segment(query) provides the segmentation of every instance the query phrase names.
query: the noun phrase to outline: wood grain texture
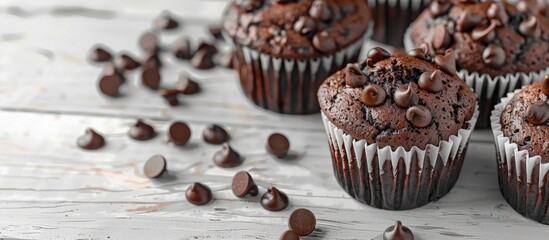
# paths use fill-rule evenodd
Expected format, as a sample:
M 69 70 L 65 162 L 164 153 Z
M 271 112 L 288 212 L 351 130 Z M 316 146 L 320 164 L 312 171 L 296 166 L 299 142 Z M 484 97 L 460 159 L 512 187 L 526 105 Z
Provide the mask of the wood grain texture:
M 114 100 L 103 98 L 95 89 L 96 79 L 101 69 L 86 63 L 84 56 L 93 44 L 100 42 L 118 50 L 124 49 L 137 53 L 136 38 L 162 9 L 169 9 L 183 17 L 185 24 L 183 32 L 163 35 L 162 41 L 168 43 L 183 33 L 197 39 L 207 38 L 204 26 L 215 23 L 226 1 L 132 1 L 128 0 L 114 1 L 10 1 L 0 0 L 0 174 L 0 237 L 35 239 L 276 239 L 287 227 L 287 219 L 293 208 L 305 207 L 317 214 L 318 228 L 309 239 L 373 239 L 396 220 L 401 220 L 413 229 L 418 239 L 525 239 L 546 239 L 549 228 L 524 218 L 513 211 L 502 198 L 498 188 L 494 148 L 489 132 L 475 132 L 460 180 L 447 197 L 421 208 L 408 211 L 387 211 L 370 208 L 353 200 L 339 187 L 334 178 L 325 133 L 319 116 L 285 116 L 269 113 L 254 107 L 242 97 L 235 74 L 227 70 L 197 71 L 166 56 L 167 67 L 163 69 L 164 85 L 174 84 L 180 71 L 190 71 L 202 85 L 204 91 L 196 96 L 182 98 L 182 107 L 170 108 L 157 96 L 137 85 L 134 73 L 125 98 Z M 258 198 L 236 199 L 230 190 L 231 177 L 239 170 L 249 170 L 263 193 L 268 186 L 276 186 L 289 195 L 292 207 L 279 213 L 268 212 L 259 205 Z M 201 132 L 205 125 L 212 122 L 225 124 L 233 136 L 231 143 L 245 158 L 244 164 L 236 169 L 225 170 L 214 166 L 210 158 L 217 148 L 201 141 Z M 292 160 L 277 160 L 264 152 L 265 139 L 271 132 L 283 132 L 292 142 Z M 187 147 L 175 147 L 165 142 L 165 133 L 170 121 L 182 120 L 190 123 L 193 136 Z M 214 203 L 201 207 L 192 206 L 183 199 L 186 186 L 196 181 L 208 184 L 214 192 Z M 100 151 L 82 151 L 76 147 L 75 140 L 88 127 L 92 127 L 105 135 L 108 145 Z M 152 123 L 161 134 L 150 142 L 136 142 L 127 137 L 128 127 L 139 117 Z M 168 176 L 158 180 L 147 179 L 142 174 L 142 165 L 152 154 L 163 154 L 168 160 Z

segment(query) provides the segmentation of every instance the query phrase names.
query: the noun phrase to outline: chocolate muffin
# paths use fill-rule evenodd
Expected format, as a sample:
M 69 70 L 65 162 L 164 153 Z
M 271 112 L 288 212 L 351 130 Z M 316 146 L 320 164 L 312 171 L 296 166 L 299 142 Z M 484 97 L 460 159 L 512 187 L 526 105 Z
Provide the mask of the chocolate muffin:
M 549 224 L 549 174 L 547 174 L 549 170 L 549 76 L 544 76 L 541 81 L 532 84 L 502 99 L 502 103 L 496 105 L 491 118 L 493 131 L 496 142 L 500 190 L 503 196 L 516 211 L 525 216 L 544 224 Z
M 522 5 L 527 4 L 529 8 L 521 7 L 522 11 L 515 6 L 504 1 L 455 1 L 437 0 L 432 2 L 428 10 L 425 10 L 409 29 L 405 41 L 407 48 L 414 48 L 423 44 L 437 54 L 452 48 L 456 54 L 457 66 L 460 77 L 473 87 L 480 100 L 480 116 L 479 127 L 488 128 L 490 112 L 493 108 L 505 94 L 530 83 L 541 75 L 545 74 L 549 65 L 549 56 L 545 53 L 549 51 L 549 20 L 543 15 L 526 10 L 532 8 L 536 8 L 536 1 L 523 1 Z
M 416 208 L 443 197 L 457 181 L 465 155 L 469 136 L 476 121 L 477 99 L 474 93 L 455 73 L 455 63 L 451 52 L 444 55 L 437 55 L 432 61 L 426 61 L 421 49 L 412 50 L 415 56 L 403 54 L 390 55 L 386 50 L 375 48 L 369 51 L 367 61 L 349 65 L 326 80 L 319 89 L 318 96 L 330 144 L 335 174 L 339 183 L 348 193 L 359 201 L 378 208 L 397 210 Z
M 373 40 L 401 48 L 403 47 L 403 40 L 406 29 L 428 5 L 432 0 L 367 0 L 368 6 L 372 9 L 375 28 L 372 37 Z
M 225 13 L 223 29 L 225 35 L 234 45 L 237 55 L 236 68 L 239 74 L 243 91 L 247 97 L 260 107 L 277 112 L 291 114 L 307 114 L 319 112 L 319 107 L 315 97 L 319 86 L 324 79 L 350 62 L 357 60 L 369 25 L 370 12 L 364 0 L 288 0 L 282 1 L 243 0 L 231 2 Z

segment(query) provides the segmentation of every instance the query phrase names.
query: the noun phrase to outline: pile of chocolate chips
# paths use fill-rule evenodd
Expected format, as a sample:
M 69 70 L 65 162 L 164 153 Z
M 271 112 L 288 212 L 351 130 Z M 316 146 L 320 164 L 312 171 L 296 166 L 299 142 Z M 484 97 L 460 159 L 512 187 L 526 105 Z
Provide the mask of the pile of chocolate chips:
M 126 75 L 133 71 L 140 68 L 140 75 L 141 85 L 157 92 L 160 96 L 164 98 L 169 105 L 176 106 L 179 104 L 178 96 L 181 94 L 190 95 L 198 93 L 201 90 L 199 84 L 186 74 L 181 74 L 178 82 L 174 86 L 168 87 L 163 87 L 161 83 L 162 79 L 161 69 L 163 65 L 161 56 L 168 48 L 176 59 L 183 61 L 189 61 L 196 69 L 212 69 L 218 64 L 232 69 L 235 57 L 233 53 L 219 53 L 217 45 L 206 42 L 201 42 L 196 50 L 193 51 L 191 41 L 186 37 L 182 37 L 178 39 L 168 47 L 163 47 L 157 36 L 163 31 L 174 31 L 180 27 L 179 23 L 170 13 L 163 13 L 153 21 L 153 29 L 142 34 L 138 41 L 139 46 L 142 51 L 142 55 L 138 58 L 128 52 L 121 52 L 115 56 L 106 46 L 99 44 L 93 47 L 88 56 L 89 61 L 97 65 L 101 65 L 104 69 L 99 78 L 98 83 L 98 88 L 101 93 L 112 98 L 122 97 L 121 88 L 126 81 Z M 208 29 L 215 40 L 222 40 L 220 27 L 215 26 Z

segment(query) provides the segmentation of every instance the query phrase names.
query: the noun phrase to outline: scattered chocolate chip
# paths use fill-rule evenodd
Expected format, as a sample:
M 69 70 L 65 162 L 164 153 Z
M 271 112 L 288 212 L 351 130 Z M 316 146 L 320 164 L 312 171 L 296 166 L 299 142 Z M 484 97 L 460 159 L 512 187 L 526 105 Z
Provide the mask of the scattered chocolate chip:
M 457 71 L 456 69 L 456 65 L 455 56 L 453 50 L 449 49 L 445 52 L 445 54 L 444 55 L 440 54 L 436 55 L 434 59 L 435 64 L 436 64 L 443 70 L 447 73 L 453 75 L 455 75 Z
M 159 51 L 159 45 L 157 37 L 153 32 L 145 32 L 140 36 L 139 41 L 139 45 L 143 52 L 148 53 L 155 53 Z
M 496 21 L 491 21 L 491 25 L 487 27 L 479 26 L 475 28 L 474 28 L 471 34 L 473 40 L 483 42 L 489 42 L 493 40 L 496 36 L 495 33 L 495 29 L 497 25 Z
M 130 129 L 128 133 L 129 136 L 134 139 L 140 141 L 144 141 L 149 140 L 155 137 L 156 136 L 156 132 L 154 128 L 152 126 L 145 123 L 140 119 L 130 128 Z
M 282 158 L 286 156 L 288 152 L 290 147 L 290 143 L 287 137 L 282 134 L 278 133 L 274 133 L 269 136 L 267 141 L 266 148 L 268 152 L 274 155 L 279 158 Z
M 451 41 L 451 37 L 446 28 L 444 24 L 440 24 L 435 27 L 434 31 L 433 42 L 433 47 L 436 49 L 445 49 L 450 45 Z
M 443 14 L 449 9 L 451 5 L 448 1 L 444 0 L 434 0 L 431 4 L 429 8 L 429 10 L 432 16 L 435 17 L 441 16 Z
M 364 88 L 364 89 L 361 95 L 361 101 L 368 107 L 376 107 L 382 105 L 385 101 L 387 95 L 385 91 L 380 85 L 376 84 L 371 84 Z
M 417 94 L 411 85 L 403 85 L 405 86 L 400 86 L 395 92 L 393 96 L 393 100 L 397 106 L 407 109 L 407 108 L 418 104 L 419 100 L 419 98 Z
M 283 232 L 279 239 L 280 240 L 300 240 L 300 239 L 299 235 L 292 230 L 288 230 L 284 232 Z
M 238 166 L 242 164 L 243 160 L 238 152 L 235 151 L 228 143 L 224 143 L 221 150 L 217 151 L 214 155 L 213 158 L 213 162 L 218 166 L 224 168 L 233 168 Z
M 177 20 L 175 20 L 171 14 L 167 13 L 163 13 L 163 14 L 155 19 L 153 23 L 154 27 L 154 28 L 159 29 L 167 30 L 171 30 L 175 29 L 179 27 L 179 24 Z
M 200 206 L 200 205 L 204 205 L 212 201 L 213 197 L 211 189 L 207 186 L 197 182 L 195 182 L 187 188 L 186 193 L 185 191 L 185 196 L 188 202 L 192 204 Z
M 420 77 L 418 81 L 418 83 L 421 88 L 433 93 L 437 93 L 443 90 L 442 74 L 441 70 L 436 70 L 433 72 L 424 72 Z
M 125 82 L 125 78 L 122 73 L 116 70 L 115 64 L 108 64 L 105 68 L 99 79 L 98 86 L 101 93 L 107 96 L 112 97 L 120 97 L 120 89 L 121 85 Z
M 369 50 L 367 56 L 367 64 L 370 68 L 371 67 L 378 62 L 388 58 L 391 56 L 389 52 L 388 51 L 384 49 L 379 47 L 376 47 Z
M 154 52 L 150 52 L 152 53 L 147 53 L 143 59 L 142 64 L 143 67 L 153 67 L 158 68 L 162 67 L 162 61 L 161 61 L 159 56 L 158 53 Z
M 182 94 L 191 95 L 200 92 L 200 85 L 196 82 L 192 80 L 188 76 L 184 74 L 180 74 L 179 81 L 175 84 L 175 89 L 179 90 Z
M 228 141 L 230 137 L 227 131 L 222 127 L 218 125 L 213 124 L 206 126 L 206 127 L 202 133 L 204 141 L 211 144 L 219 145 L 224 143 Z
M 500 24 L 505 24 L 509 21 L 509 17 L 506 12 L 505 8 L 501 2 L 495 2 L 491 4 L 488 9 L 487 12 L 488 17 L 491 19 L 499 20 Z
M 312 4 L 310 9 L 309 10 L 309 15 L 314 18 L 323 21 L 330 21 L 332 18 L 332 10 L 331 10 L 329 5 L 323 0 L 315 0 Z
M 313 41 L 312 41 L 314 48 L 323 53 L 328 53 L 332 52 L 337 49 L 337 44 L 333 36 L 327 31 L 323 31 L 318 33 L 313 36 Z
M 158 68 L 154 66 L 148 65 L 146 65 L 142 70 L 141 77 L 141 81 L 144 86 L 150 89 L 155 90 L 159 89 L 161 80 L 161 76 Z
M 260 202 L 263 208 L 267 210 L 275 212 L 280 211 L 281 211 L 287 208 L 289 204 L 289 200 L 286 194 L 280 191 L 275 187 L 269 187 L 267 192 L 262 196 Z
M 176 145 L 183 145 L 187 144 L 191 136 L 191 130 L 189 126 L 185 123 L 180 121 L 176 121 L 169 126 L 168 132 L 167 134 L 170 142 L 174 143 Z
M 521 22 L 519 26 L 519 32 L 523 35 L 527 37 L 535 38 L 539 38 L 541 34 L 541 31 L 536 16 L 531 16 Z
M 414 236 L 411 230 L 407 227 L 402 225 L 401 221 L 397 221 L 394 226 L 392 226 L 386 229 L 383 234 L 383 240 L 414 240 Z
M 149 178 L 157 178 L 161 176 L 162 176 L 162 174 L 166 172 L 167 164 L 167 163 L 164 157 L 160 155 L 154 155 L 147 160 L 144 166 L 143 171 L 144 175 Z
M 88 57 L 90 61 L 98 63 L 108 62 L 112 60 L 112 55 L 105 47 L 100 45 L 96 45 L 90 52 Z
M 254 181 L 248 172 L 244 171 L 240 171 L 233 177 L 232 184 L 232 191 L 234 195 L 240 198 L 242 198 L 249 194 L 249 195 L 253 196 L 257 196 L 258 194 L 258 188 Z
M 456 26 L 456 29 L 460 32 L 465 32 L 469 31 L 476 26 L 482 23 L 484 19 L 482 15 L 475 12 L 469 11 L 463 11 L 458 18 Z
M 171 105 L 169 106 L 175 106 L 179 105 L 178 95 L 180 94 L 180 91 L 176 89 L 163 89 L 158 91 L 161 96 Z
M 123 53 L 115 58 L 115 63 L 116 67 L 120 69 L 124 69 L 128 71 L 130 71 L 140 67 L 140 63 L 135 60 L 134 58 L 129 55 L 129 53 Z
M 489 45 L 489 46 L 485 48 L 482 55 L 484 63 L 490 67 L 496 69 L 500 68 L 505 64 L 506 60 L 506 55 L 504 50 L 500 46 L 492 44 Z
M 427 107 L 421 105 L 417 105 L 412 107 L 411 107 L 407 110 L 406 115 L 407 120 L 414 126 L 418 128 L 422 128 L 426 127 L 431 124 L 432 119 L 432 115 L 430 111 Z
M 345 69 L 345 81 L 346 85 L 352 88 L 354 88 L 363 87 L 364 85 L 368 80 L 368 78 L 360 68 L 355 64 L 348 63 Z
M 543 125 L 547 123 L 549 119 L 549 106 L 546 102 L 542 101 L 534 103 L 527 108 L 526 115 L 528 122 L 534 125 Z
M 222 30 L 221 26 L 217 26 L 217 25 L 215 26 L 210 26 L 209 29 L 210 34 L 216 39 L 218 40 L 222 40 L 223 39 Z
M 314 214 L 309 210 L 301 208 L 293 211 L 289 218 L 288 222 L 289 228 L 300 236 L 308 236 L 313 232 L 316 227 L 316 218 Z
M 172 43 L 170 47 L 171 51 L 175 57 L 179 59 L 188 60 L 192 58 L 191 43 L 189 39 L 183 37 L 176 40 Z
M 213 54 L 207 50 L 206 49 L 202 49 L 195 52 L 194 55 L 191 60 L 191 64 L 198 69 L 204 69 L 202 70 L 210 69 L 215 67 L 215 65 L 213 61 Z
M 86 129 L 85 134 L 81 136 L 77 139 L 77 144 L 80 148 L 88 150 L 95 150 L 100 148 L 104 146 L 105 144 L 105 139 L 98 133 L 94 130 L 90 128 Z
M 545 75 L 541 81 L 541 90 L 544 95 L 549 96 L 549 75 Z
M 293 28 L 296 32 L 303 33 L 301 34 L 307 35 L 316 31 L 316 23 L 311 17 L 305 16 L 300 16 L 296 22 L 294 23 Z

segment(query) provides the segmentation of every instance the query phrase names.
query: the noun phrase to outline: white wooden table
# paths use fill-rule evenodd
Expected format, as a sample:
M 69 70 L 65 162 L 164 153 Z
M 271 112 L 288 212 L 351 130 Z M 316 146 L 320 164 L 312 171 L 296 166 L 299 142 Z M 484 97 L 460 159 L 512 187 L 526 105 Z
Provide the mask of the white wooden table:
M 198 71 L 167 57 L 163 75 L 165 84 L 175 83 L 179 71 L 189 71 L 200 81 L 204 90 L 200 95 L 184 97 L 182 107 L 170 108 L 157 95 L 137 85 L 137 74 L 132 75 L 128 93 L 124 98 L 113 100 L 102 97 L 96 90 L 96 79 L 101 70 L 87 63 L 85 57 L 91 45 L 101 42 L 117 50 L 128 50 L 138 54 L 136 39 L 162 10 L 169 9 L 184 20 L 183 32 L 162 35 L 163 42 L 169 42 L 181 34 L 191 35 L 194 39 L 204 39 L 208 36 L 204 26 L 216 23 L 227 1 L 181 0 L 158 0 L 154 1 L 108 0 L 83 1 L 63 0 L 0 0 L 0 237 L 34 239 L 275 239 L 287 228 L 287 219 L 292 210 L 304 206 L 317 214 L 318 228 L 309 239 L 372 239 L 396 220 L 401 220 L 412 228 L 418 239 L 539 239 L 548 239 L 549 227 L 526 219 L 513 211 L 502 198 L 498 189 L 494 149 L 489 132 L 475 132 L 459 182 L 447 197 L 421 208 L 408 211 L 384 211 L 362 205 L 352 199 L 339 187 L 334 178 L 325 134 L 319 116 L 283 116 L 266 112 L 250 105 L 240 93 L 235 73 L 225 69 Z M 292 206 L 283 212 L 273 213 L 262 209 L 257 198 L 242 200 L 235 198 L 230 189 L 231 178 L 237 170 L 248 170 L 264 191 L 267 186 L 277 186 L 289 195 Z M 232 143 L 246 158 L 244 165 L 232 170 L 221 169 L 212 165 L 211 156 L 218 147 L 207 145 L 200 138 L 203 127 L 209 123 L 223 123 L 233 135 Z M 293 152 L 300 157 L 291 161 L 276 160 L 264 152 L 265 138 L 274 131 L 284 132 L 291 139 Z M 185 120 L 192 126 L 193 136 L 188 147 L 177 148 L 164 143 L 166 127 L 173 120 Z M 212 204 L 196 208 L 185 201 L 184 192 L 187 186 L 197 180 L 213 188 L 215 200 Z M 161 132 L 160 136 L 149 142 L 139 143 L 126 137 L 127 128 L 138 118 L 148 119 Z M 106 136 L 109 145 L 100 151 L 88 152 L 78 149 L 74 142 L 87 126 L 95 128 Z M 159 180 L 150 180 L 141 175 L 141 166 L 152 154 L 164 154 L 168 159 L 169 176 Z

